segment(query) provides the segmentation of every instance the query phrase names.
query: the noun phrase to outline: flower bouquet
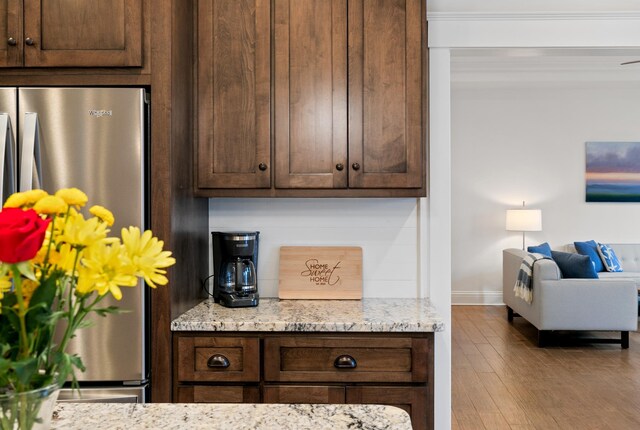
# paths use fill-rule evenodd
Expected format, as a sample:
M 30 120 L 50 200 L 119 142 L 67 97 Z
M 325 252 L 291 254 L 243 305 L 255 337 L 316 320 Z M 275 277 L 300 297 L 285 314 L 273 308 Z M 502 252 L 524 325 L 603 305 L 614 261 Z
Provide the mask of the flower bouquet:
M 43 412 L 45 403 L 55 404 L 58 386 L 69 378 L 75 382 L 75 369 L 84 370 L 81 357 L 65 352 L 76 331 L 90 325 L 86 317 L 93 313 L 102 316 L 119 311 L 116 306 L 100 306 L 101 301 L 110 294 L 119 301 L 122 296 L 121 287 L 135 287 L 142 277 L 150 287 L 167 284 L 166 268 L 176 263 L 170 252 L 163 250 L 163 242 L 154 237 L 150 231 L 141 232 L 137 227 L 122 228 L 121 237 L 108 236 L 115 217 L 107 208 L 92 205 L 86 218 L 81 211 L 88 201 L 86 194 L 75 188 L 58 190 L 53 196 L 39 189 L 14 194 L 8 198 L 0 212 L 0 408 L 0 429 L 31 429 L 41 426 L 48 427 L 51 411 Z

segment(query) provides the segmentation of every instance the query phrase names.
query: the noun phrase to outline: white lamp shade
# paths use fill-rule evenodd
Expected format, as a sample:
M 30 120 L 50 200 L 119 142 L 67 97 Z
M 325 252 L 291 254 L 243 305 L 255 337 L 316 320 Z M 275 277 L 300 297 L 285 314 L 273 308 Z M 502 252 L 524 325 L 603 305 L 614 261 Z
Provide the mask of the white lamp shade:
M 511 231 L 541 231 L 542 229 L 541 210 L 537 209 L 511 209 L 507 210 L 506 219 L 506 230 Z

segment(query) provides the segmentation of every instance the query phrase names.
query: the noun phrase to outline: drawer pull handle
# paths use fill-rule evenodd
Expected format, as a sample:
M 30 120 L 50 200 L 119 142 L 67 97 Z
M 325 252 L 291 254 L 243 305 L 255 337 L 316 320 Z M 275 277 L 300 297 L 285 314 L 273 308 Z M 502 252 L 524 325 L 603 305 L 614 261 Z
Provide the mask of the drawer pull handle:
M 340 369 L 345 369 L 349 368 L 353 369 L 357 367 L 357 363 L 356 361 L 352 356 L 348 355 L 340 355 L 335 359 L 334 363 L 334 367 Z
M 210 368 L 227 368 L 231 365 L 230 364 L 229 360 L 224 355 L 220 354 L 215 354 L 208 359 L 207 366 Z

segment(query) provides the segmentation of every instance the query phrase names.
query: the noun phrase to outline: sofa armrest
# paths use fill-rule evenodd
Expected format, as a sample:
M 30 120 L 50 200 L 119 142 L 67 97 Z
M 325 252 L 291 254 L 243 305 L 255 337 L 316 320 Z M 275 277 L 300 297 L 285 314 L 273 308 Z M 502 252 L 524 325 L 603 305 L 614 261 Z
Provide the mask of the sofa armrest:
M 534 302 L 537 302 L 540 316 L 538 330 L 610 330 L 633 331 L 637 330 L 638 311 L 637 306 L 638 292 L 634 280 L 593 279 L 536 280 L 534 275 Z
M 517 304 L 515 295 L 513 290 L 522 261 L 528 252 L 518 249 L 511 248 L 503 250 L 503 301 L 512 308 Z M 557 280 L 561 279 L 561 273 L 556 263 L 550 259 L 537 260 L 533 267 L 533 280 Z

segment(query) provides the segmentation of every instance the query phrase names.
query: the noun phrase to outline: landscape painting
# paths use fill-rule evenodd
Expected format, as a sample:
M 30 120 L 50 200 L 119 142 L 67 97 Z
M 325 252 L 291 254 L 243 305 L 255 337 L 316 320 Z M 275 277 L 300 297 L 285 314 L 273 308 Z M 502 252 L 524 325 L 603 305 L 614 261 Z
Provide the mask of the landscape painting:
M 640 142 L 586 142 L 586 202 L 640 202 Z

